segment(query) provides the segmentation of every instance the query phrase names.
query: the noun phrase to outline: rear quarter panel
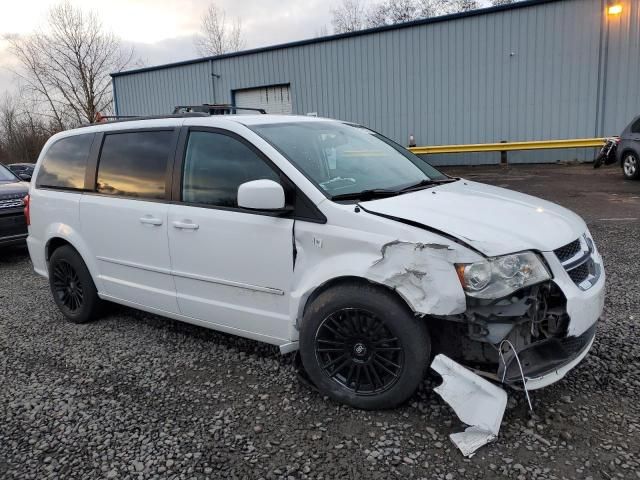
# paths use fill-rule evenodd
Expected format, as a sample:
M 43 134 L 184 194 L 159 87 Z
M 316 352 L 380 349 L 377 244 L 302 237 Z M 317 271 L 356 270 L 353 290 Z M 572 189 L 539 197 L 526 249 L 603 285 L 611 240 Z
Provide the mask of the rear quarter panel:
M 49 242 L 55 238 L 63 239 L 72 245 L 82 257 L 94 280 L 97 280 L 97 271 L 94 259 L 89 248 L 80 234 L 80 223 L 79 210 L 81 193 L 59 191 L 32 187 L 30 193 L 30 202 L 31 224 L 29 228 L 29 236 L 27 242 L 34 269 L 38 274 L 48 277 L 48 269 L 46 253 Z M 96 281 L 96 285 L 100 291 L 101 287 Z

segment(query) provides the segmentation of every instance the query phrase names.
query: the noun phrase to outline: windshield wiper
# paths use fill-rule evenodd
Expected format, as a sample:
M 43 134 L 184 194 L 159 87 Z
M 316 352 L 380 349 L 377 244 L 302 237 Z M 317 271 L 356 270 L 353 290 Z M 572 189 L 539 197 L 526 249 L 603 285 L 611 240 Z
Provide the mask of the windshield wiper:
M 367 200 L 371 199 L 398 195 L 400 192 L 399 190 L 377 189 L 368 189 L 358 192 L 354 192 L 342 194 L 335 195 L 330 198 L 333 200 Z
M 420 188 L 425 187 L 443 184 L 450 183 L 460 180 L 456 178 L 447 178 L 440 180 L 424 179 L 417 183 L 405 187 L 399 190 L 399 192 L 405 192 Z
M 438 180 L 424 179 L 417 183 L 396 190 L 375 188 L 377 189 L 367 189 L 359 192 L 355 192 L 335 195 L 330 198 L 333 200 L 369 200 L 375 198 L 381 198 L 400 195 L 420 188 L 454 182 L 458 180 L 457 178 L 448 178 L 446 179 Z

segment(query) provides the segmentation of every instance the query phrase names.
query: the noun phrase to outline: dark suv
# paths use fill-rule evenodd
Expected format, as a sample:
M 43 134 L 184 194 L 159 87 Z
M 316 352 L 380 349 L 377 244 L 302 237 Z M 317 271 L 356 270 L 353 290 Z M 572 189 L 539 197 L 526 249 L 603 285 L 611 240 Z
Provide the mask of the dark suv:
M 28 194 L 28 184 L 24 182 L 17 176 L 7 168 L 0 164 L 0 246 L 15 244 L 24 242 L 27 236 L 27 227 L 24 214 L 24 209 L 23 198 Z
M 34 171 L 34 164 L 26 163 L 14 163 L 6 166 L 21 179 L 25 181 L 30 181 Z
M 637 116 L 624 130 L 620 137 L 620 141 L 617 148 L 617 158 L 620 162 L 625 178 L 635 180 L 640 179 L 640 116 Z

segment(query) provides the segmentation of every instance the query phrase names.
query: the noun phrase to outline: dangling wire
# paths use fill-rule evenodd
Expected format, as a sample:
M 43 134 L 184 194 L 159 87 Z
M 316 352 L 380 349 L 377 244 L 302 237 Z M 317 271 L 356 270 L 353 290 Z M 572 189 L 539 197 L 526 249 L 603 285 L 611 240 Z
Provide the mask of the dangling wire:
M 505 339 L 506 340 L 502 340 L 499 346 L 499 355 L 504 367 L 502 379 L 502 383 L 504 383 L 506 375 L 507 370 L 507 366 L 504 358 L 502 349 L 505 342 L 510 347 L 514 354 L 519 367 L 523 384 L 523 388 L 526 396 L 531 413 L 534 413 L 530 397 L 527 389 L 525 376 L 524 375 L 522 366 L 517 352 L 513 345 L 509 340 Z

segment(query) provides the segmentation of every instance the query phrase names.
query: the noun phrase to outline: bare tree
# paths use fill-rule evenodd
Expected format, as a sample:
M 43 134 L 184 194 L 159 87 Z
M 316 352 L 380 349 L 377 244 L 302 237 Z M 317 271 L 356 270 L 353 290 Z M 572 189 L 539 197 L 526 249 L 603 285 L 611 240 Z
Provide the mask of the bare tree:
M 367 14 L 365 9 L 360 0 L 342 0 L 342 3 L 338 7 L 331 10 L 332 16 L 332 24 L 334 33 L 346 33 L 364 29 L 367 25 Z
M 508 5 L 515 3 L 519 0 L 492 0 L 492 4 L 493 6 Z
M 466 12 L 478 9 L 481 6 L 477 0 L 440 0 L 442 13 L 447 14 L 462 12 Z
M 25 103 L 23 95 L 13 97 L 8 95 L 0 103 L 0 162 L 4 163 L 23 162 L 35 162 L 44 144 L 50 136 L 58 131 L 54 122 L 47 122 L 45 118 L 35 113 L 32 106 Z
M 238 51 L 244 48 L 245 43 L 242 37 L 242 31 L 240 19 L 227 23 L 226 13 L 223 9 L 219 8 L 215 3 L 211 3 L 208 8 L 203 18 L 201 25 L 201 32 L 195 39 L 195 43 L 196 49 L 200 55 L 204 56 L 217 55 Z
M 383 0 L 372 5 L 368 8 L 363 7 L 359 0 L 342 0 L 342 4 L 332 11 L 334 32 L 339 33 L 348 32 L 373 27 L 396 24 L 446 14 L 473 10 L 481 7 L 477 0 Z M 511 0 L 493 0 L 497 2 Z
M 67 0 L 51 8 L 45 25 L 32 35 L 6 37 L 13 53 L 22 65 L 17 74 L 24 80 L 28 93 L 44 103 L 43 113 L 50 116 L 61 129 L 71 125 L 94 121 L 98 112 L 110 111 L 112 102 L 110 73 L 120 71 L 130 65 L 133 59 L 133 50 L 124 51 L 118 39 L 112 34 L 106 32 L 96 14 L 73 7 Z
M 385 25 L 389 25 L 411 21 L 422 17 L 422 12 L 421 5 L 414 0 L 388 0 L 376 5 L 374 5 L 368 13 L 367 20 L 368 25 L 372 27 Z

